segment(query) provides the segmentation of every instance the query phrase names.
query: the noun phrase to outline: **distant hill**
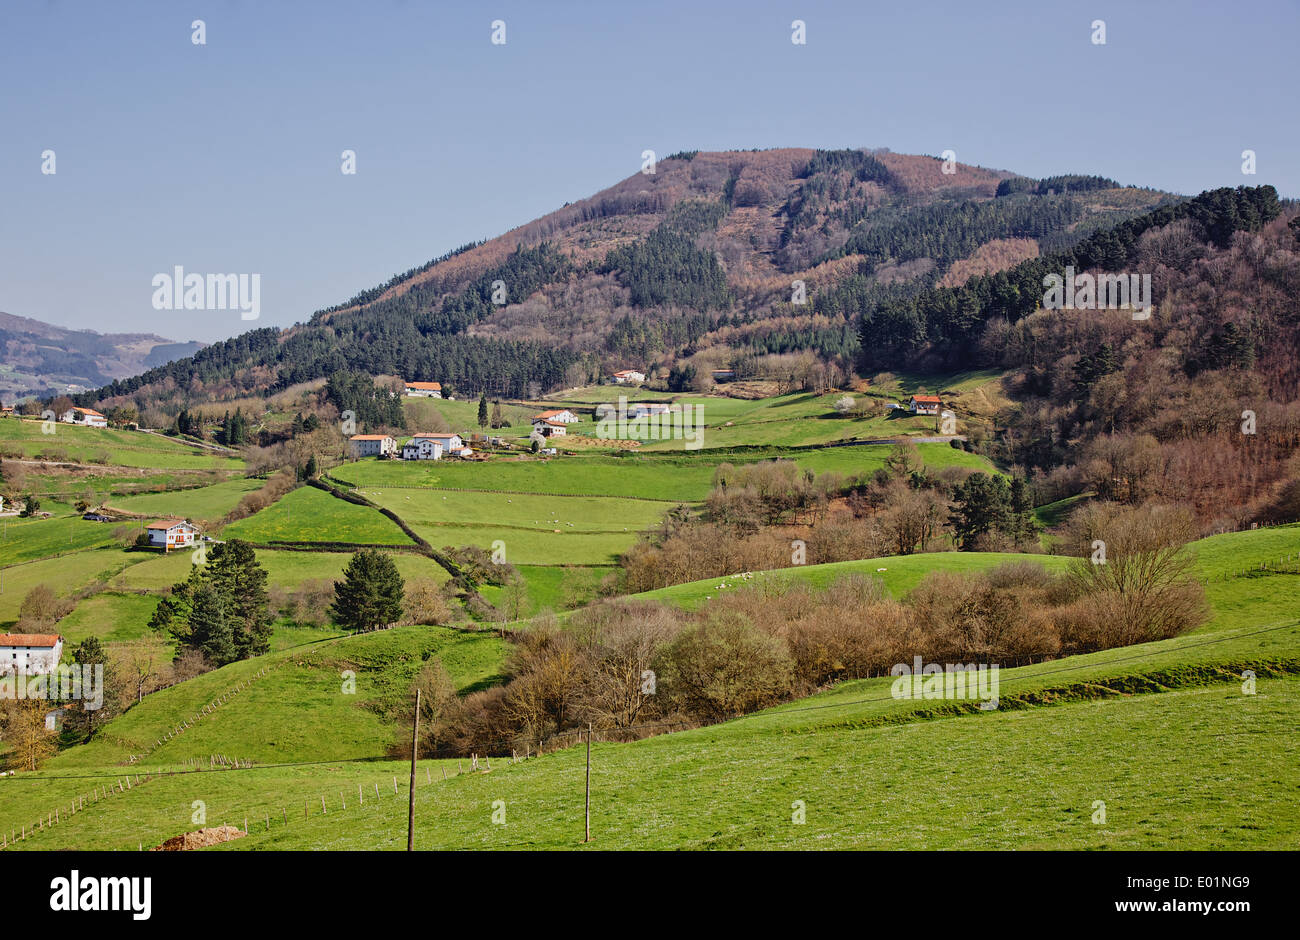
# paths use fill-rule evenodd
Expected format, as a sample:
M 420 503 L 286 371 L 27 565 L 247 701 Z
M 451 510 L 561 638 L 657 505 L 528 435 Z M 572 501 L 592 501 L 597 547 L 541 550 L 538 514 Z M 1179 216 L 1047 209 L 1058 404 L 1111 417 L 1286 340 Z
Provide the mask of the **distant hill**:
M 609 369 L 632 367 L 662 376 L 675 364 L 686 362 L 702 377 L 715 368 L 734 368 L 739 378 L 790 373 L 791 353 L 848 368 L 859 350 L 857 319 L 872 307 L 1068 248 L 1091 232 L 1108 228 L 1177 197 L 1086 175 L 1041 179 L 888 151 L 790 149 L 681 153 L 663 157 L 654 167 L 485 242 L 475 242 L 392 278 L 287 330 L 259 329 L 216 345 L 194 359 L 107 386 L 85 401 L 163 399 L 178 385 L 218 396 L 272 390 L 346 369 L 438 380 L 464 394 L 522 396 L 533 382 L 544 388 L 581 385 Z
M 33 319 L 0 312 L 0 397 L 6 402 L 28 395 L 45 395 L 93 388 L 193 354 L 206 345 L 198 342 L 177 342 L 152 334 L 102 334 L 88 330 L 70 330 Z

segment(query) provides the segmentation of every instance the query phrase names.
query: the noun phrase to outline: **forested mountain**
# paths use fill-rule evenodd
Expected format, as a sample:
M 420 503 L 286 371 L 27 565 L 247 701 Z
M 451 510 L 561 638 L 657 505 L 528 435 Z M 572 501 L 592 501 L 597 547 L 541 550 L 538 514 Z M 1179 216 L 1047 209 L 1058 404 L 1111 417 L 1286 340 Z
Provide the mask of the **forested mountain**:
M 1159 496 L 1191 500 L 1207 525 L 1226 512 L 1285 518 L 1300 515 L 1300 489 L 1293 482 L 1300 427 L 1295 350 L 1300 347 L 1298 216 L 1269 186 L 1213 190 L 1190 198 L 1125 187 L 1097 176 L 1060 176 L 1039 180 L 889 152 L 778 150 L 746 153 L 682 153 L 660 161 L 653 175 L 639 175 L 488 242 L 467 245 L 286 330 L 259 329 L 78 398 L 81 404 L 128 405 L 160 415 L 329 377 L 333 389 L 376 375 L 439 380 L 458 396 L 517 396 L 590 382 L 608 369 L 635 366 L 677 390 L 711 385 L 710 368 L 824 388 L 890 371 L 940 375 L 973 368 L 997 368 L 1012 405 L 996 416 L 995 434 L 976 445 L 1033 482 L 1040 502 L 1089 490 L 1120 500 Z M 1138 318 L 1128 309 L 1044 309 L 1048 281 L 1072 271 L 1096 279 L 1108 273 L 1150 278 L 1150 309 Z
M 547 388 L 587 381 L 606 369 L 632 365 L 664 373 L 677 360 L 694 358 L 699 376 L 726 365 L 758 376 L 788 369 L 780 357 L 799 352 L 850 370 L 859 350 L 857 318 L 878 304 L 910 298 L 933 286 L 999 270 L 1047 249 L 1060 250 L 1097 228 L 1106 228 L 1174 197 L 1089 176 L 1029 180 L 1004 172 L 881 151 L 782 150 L 676 154 L 602 192 L 483 243 L 471 243 L 335 306 L 286 331 L 257 330 L 82 397 L 83 403 L 129 402 L 176 411 L 185 403 L 261 393 L 345 369 L 438 379 L 465 393 L 523 394 L 531 382 Z

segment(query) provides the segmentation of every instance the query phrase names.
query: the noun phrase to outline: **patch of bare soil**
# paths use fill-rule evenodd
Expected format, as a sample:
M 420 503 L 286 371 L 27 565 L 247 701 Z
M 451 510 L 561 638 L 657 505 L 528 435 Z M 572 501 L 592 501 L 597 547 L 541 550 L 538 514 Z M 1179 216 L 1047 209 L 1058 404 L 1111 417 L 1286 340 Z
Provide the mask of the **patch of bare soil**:
M 187 851 L 199 849 L 244 837 L 246 834 L 236 826 L 221 826 L 223 827 L 206 828 L 180 835 L 167 840 L 152 851 Z

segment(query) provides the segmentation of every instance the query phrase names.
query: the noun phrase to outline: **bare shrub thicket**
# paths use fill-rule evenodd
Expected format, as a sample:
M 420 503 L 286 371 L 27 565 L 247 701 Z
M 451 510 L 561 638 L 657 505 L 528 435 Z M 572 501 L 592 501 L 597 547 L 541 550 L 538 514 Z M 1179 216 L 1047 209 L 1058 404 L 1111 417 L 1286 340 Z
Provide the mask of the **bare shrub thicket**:
M 784 459 L 742 465 L 720 464 L 714 474 L 714 485 L 701 515 L 693 517 L 682 507 L 667 514 L 663 522 L 622 555 L 619 584 L 606 587 L 633 593 L 731 573 L 951 549 L 951 502 L 970 470 L 954 467 L 928 472 L 914 444 L 893 447 L 883 468 L 872 475 L 846 478 L 836 473 L 813 474 Z
M 1021 665 L 1073 652 L 1118 646 L 1174 635 L 1204 622 L 1200 584 L 1191 579 L 1181 539 L 1191 527 L 1190 515 L 1160 508 L 1134 509 L 1100 504 L 1080 526 L 1076 539 L 1109 532 L 1106 570 L 1096 572 L 1088 559 L 1064 576 L 1053 575 L 1034 562 L 1015 562 L 974 575 L 932 571 L 902 602 L 889 597 L 879 579 L 855 574 L 818 589 L 801 580 L 769 576 L 733 591 L 722 587 L 709 606 L 694 613 L 634 599 L 603 600 L 573 613 L 561 629 L 553 617 L 538 618 L 520 634 L 508 666 L 509 684 L 449 704 L 431 753 L 516 751 L 592 722 L 596 727 L 635 734 L 641 729 L 715 722 L 809 693 L 839 680 L 887 675 L 893 666 L 919 656 L 928 662 Z
M 1190 508 L 1161 505 L 1134 507 L 1100 502 L 1087 505 L 1072 516 L 1066 532 L 1066 543 L 1080 559 L 1072 564 L 1066 579 L 1072 602 L 1062 617 L 1062 641 L 1070 651 L 1085 651 L 1169 638 L 1205 621 L 1207 610 L 1202 585 L 1191 577 L 1194 558 L 1185 546 L 1197 536 L 1197 523 Z

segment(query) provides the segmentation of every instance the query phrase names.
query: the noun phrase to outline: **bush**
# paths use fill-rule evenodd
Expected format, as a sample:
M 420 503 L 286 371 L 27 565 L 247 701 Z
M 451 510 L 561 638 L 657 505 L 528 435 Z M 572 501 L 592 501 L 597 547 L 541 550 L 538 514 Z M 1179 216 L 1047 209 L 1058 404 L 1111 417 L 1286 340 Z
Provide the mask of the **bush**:
M 661 655 L 657 672 L 663 690 L 669 700 L 708 720 L 719 721 L 781 701 L 790 692 L 793 673 L 793 663 L 783 643 L 776 638 L 755 628 L 744 616 L 734 611 L 719 610 L 710 612 L 704 622 L 679 634 Z

